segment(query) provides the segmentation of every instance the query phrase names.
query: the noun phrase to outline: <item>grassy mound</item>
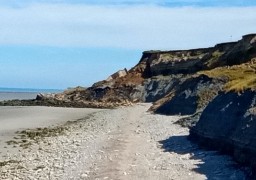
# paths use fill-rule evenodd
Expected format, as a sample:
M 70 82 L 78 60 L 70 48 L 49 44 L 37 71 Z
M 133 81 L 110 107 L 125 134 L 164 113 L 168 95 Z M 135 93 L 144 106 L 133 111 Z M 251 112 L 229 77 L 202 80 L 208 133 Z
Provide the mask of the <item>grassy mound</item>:
M 240 92 L 245 90 L 248 89 L 256 90 L 256 58 L 249 63 L 242 64 L 229 67 L 228 66 L 224 67 L 216 68 L 211 70 L 205 71 L 200 71 L 199 74 L 203 74 L 213 78 L 227 78 L 228 80 L 225 86 L 225 90 L 228 92 L 229 91 L 233 91 Z

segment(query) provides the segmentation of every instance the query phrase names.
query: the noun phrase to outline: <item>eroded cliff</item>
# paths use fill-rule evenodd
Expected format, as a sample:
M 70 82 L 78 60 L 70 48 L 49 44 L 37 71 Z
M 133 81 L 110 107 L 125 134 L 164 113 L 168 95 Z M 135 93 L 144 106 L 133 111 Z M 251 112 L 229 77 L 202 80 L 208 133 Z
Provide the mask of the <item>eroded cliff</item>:
M 220 76 L 216 75 L 212 76 L 209 71 L 219 68 L 227 69 L 231 66 L 238 65 L 250 62 L 256 57 L 256 34 L 245 35 L 241 40 L 235 42 L 218 44 L 214 47 L 188 50 L 162 51 L 144 51 L 142 57 L 138 64 L 128 71 L 126 69 L 115 73 L 106 80 L 95 83 L 92 87 L 86 88 L 76 88 L 67 90 L 62 93 L 49 95 L 39 95 L 37 99 L 30 102 L 24 101 L 20 102 L 16 101 L 0 103 L 3 105 L 31 104 L 36 105 L 45 105 L 77 107 L 115 107 L 121 105 L 128 105 L 133 102 L 155 102 L 154 106 L 150 109 L 158 113 L 167 114 L 192 114 L 203 109 L 215 96 L 219 90 L 226 87 L 225 82 L 229 82 L 230 77 L 224 75 Z M 178 106 L 184 107 L 179 109 Z
M 237 161 L 244 164 L 248 164 L 252 165 L 255 171 L 256 165 L 256 141 L 255 137 L 256 133 L 256 91 L 247 90 L 242 93 L 228 92 L 229 93 L 222 92 L 212 101 L 208 105 L 203 112 L 197 124 L 190 131 L 190 139 L 191 139 L 205 146 L 216 149 L 229 154 L 233 156 Z
M 122 105 L 130 105 L 136 102 L 153 102 L 153 106 L 149 109 L 153 112 L 170 115 L 191 115 L 177 122 L 184 126 L 192 127 L 190 137 L 194 140 L 210 147 L 219 149 L 232 155 L 240 162 L 250 164 L 255 168 L 256 143 L 255 139 L 256 131 L 256 61 L 256 34 L 244 35 L 241 40 L 235 42 L 218 44 L 214 47 L 188 50 L 162 51 L 144 51 L 142 57 L 138 64 L 128 71 L 126 69 L 115 73 L 105 80 L 96 83 L 88 88 L 79 87 L 67 90 L 62 93 L 46 95 L 47 94 L 39 94 L 36 99 L 32 100 L 14 101 L 8 101 L 0 102 L 0 105 L 44 105 L 51 106 L 82 107 L 113 108 Z

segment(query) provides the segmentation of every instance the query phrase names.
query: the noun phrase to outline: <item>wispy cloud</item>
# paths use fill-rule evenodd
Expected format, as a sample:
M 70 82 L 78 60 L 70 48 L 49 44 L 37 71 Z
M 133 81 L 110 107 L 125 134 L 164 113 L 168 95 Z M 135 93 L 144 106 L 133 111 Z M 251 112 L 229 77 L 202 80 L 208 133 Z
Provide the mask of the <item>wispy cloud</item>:
M 256 7 L 192 7 L 166 7 L 154 5 L 138 5 L 134 6 L 126 5 L 107 6 L 99 5 L 56 3 L 52 4 L 42 1 L 43 3 L 33 3 L 21 8 L 4 7 L 0 7 L 0 44 L 5 45 L 9 44 L 22 45 L 39 45 L 52 46 L 83 47 L 105 47 L 116 48 L 139 49 L 171 49 L 200 47 L 213 45 L 218 42 L 238 39 L 244 34 L 256 31 Z M 133 2 L 132 0 L 122 2 Z

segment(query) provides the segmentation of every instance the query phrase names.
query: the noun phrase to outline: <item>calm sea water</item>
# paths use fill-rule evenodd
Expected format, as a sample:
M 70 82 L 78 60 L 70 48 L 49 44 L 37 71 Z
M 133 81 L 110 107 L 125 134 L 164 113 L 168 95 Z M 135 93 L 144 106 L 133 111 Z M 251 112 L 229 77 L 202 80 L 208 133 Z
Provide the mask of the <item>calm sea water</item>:
M 37 94 L 40 93 L 55 93 L 63 91 L 64 90 L 48 89 L 34 89 L 16 88 L 0 88 L 0 101 L 6 100 L 21 99 L 19 100 L 26 99 L 35 99 Z

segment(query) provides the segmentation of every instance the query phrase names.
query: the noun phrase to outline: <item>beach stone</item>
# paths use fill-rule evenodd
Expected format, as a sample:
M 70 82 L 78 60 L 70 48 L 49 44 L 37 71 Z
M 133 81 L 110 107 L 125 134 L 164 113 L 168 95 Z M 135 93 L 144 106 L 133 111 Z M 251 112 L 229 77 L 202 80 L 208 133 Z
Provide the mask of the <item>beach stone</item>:
M 85 173 L 83 174 L 79 177 L 83 178 L 83 179 L 88 177 L 88 174 Z

